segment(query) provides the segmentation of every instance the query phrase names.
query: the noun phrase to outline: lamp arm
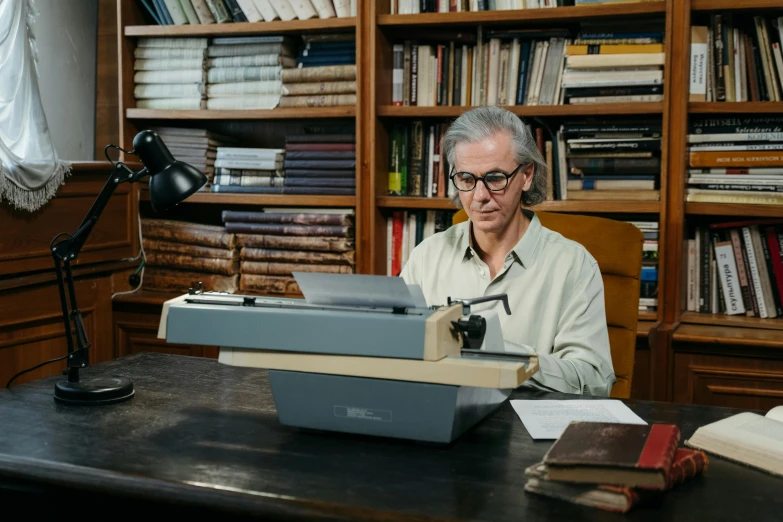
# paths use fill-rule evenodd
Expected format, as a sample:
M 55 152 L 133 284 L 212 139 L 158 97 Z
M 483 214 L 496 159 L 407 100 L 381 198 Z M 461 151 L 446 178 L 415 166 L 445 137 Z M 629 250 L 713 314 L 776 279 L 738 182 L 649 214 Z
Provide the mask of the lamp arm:
M 90 233 L 105 208 L 118 185 L 127 181 L 135 182 L 147 173 L 146 168 L 138 172 L 134 172 L 121 162 L 117 162 L 114 166 L 111 175 L 105 184 L 77 230 L 67 239 L 61 241 L 52 247 L 52 255 L 63 261 L 70 261 L 76 258 Z

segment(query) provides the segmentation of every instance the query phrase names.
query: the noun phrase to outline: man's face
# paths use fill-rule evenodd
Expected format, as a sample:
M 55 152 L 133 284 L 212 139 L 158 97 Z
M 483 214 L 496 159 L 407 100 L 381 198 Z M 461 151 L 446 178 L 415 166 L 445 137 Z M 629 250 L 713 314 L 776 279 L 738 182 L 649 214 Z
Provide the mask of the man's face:
M 522 190 L 529 190 L 533 177 L 533 164 L 520 168 L 508 181 L 508 185 L 502 191 L 490 191 L 484 183 L 478 180 L 474 189 L 469 192 L 459 192 L 460 201 L 473 224 L 474 230 L 486 233 L 498 233 L 505 229 L 510 220 L 514 218 L 520 206 Z M 490 137 L 471 143 L 459 143 L 455 148 L 455 172 L 469 172 L 478 178 L 483 177 L 489 172 L 503 172 L 510 175 L 519 165 L 515 161 L 511 140 L 507 134 L 500 132 Z

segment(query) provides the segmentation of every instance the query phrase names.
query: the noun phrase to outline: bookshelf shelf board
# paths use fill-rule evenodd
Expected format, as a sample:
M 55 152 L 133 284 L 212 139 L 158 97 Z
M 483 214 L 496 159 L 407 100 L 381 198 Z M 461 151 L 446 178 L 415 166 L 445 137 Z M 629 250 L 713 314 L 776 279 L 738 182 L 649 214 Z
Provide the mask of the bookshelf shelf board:
M 541 22 L 575 20 L 594 18 L 604 18 L 622 16 L 634 16 L 652 14 L 665 13 L 665 1 L 630 4 L 590 6 L 576 6 L 545 9 L 531 9 L 471 12 L 430 13 L 411 15 L 393 15 L 385 14 L 377 16 L 377 25 L 382 26 L 393 26 L 470 25 L 480 23 L 484 24 L 501 25 L 517 24 L 521 22 Z
M 354 30 L 356 26 L 356 17 L 340 18 L 301 20 L 267 22 L 185 25 L 153 25 L 125 26 L 124 36 L 142 37 L 181 36 L 235 36 L 259 34 L 268 34 L 331 31 L 343 31 Z
M 353 196 L 300 195 L 258 194 L 234 193 L 219 193 L 201 192 L 192 195 L 181 203 L 240 205 L 253 205 L 307 207 L 355 207 L 357 199 Z M 141 190 L 141 201 L 149 201 L 149 190 Z
M 739 10 L 758 9 L 779 9 L 783 8 L 783 4 L 778 0 L 692 0 L 691 9 L 695 11 Z
M 543 211 L 585 213 L 632 213 L 636 214 L 647 213 L 658 213 L 660 209 L 659 202 L 640 201 L 546 201 L 536 206 L 532 210 Z M 443 198 L 408 197 L 383 196 L 376 198 L 376 205 L 381 208 L 418 209 L 448 209 L 452 210 L 456 208 L 449 199 Z
M 338 107 L 288 108 L 281 108 L 266 110 L 163 110 L 130 108 L 126 110 L 126 119 L 187 120 L 253 120 L 339 118 L 355 117 L 356 111 L 355 106 L 342 106 Z
M 686 203 L 685 209 L 687 214 L 692 215 L 737 216 L 760 217 L 780 217 L 783 213 L 783 205 L 768 205 L 746 204 L 720 203 Z
M 657 319 L 657 312 L 644 311 L 640 311 L 639 314 L 638 319 L 640 322 L 643 321 L 656 321 Z
M 722 114 L 730 113 L 734 114 L 738 113 L 783 114 L 783 102 L 690 102 L 688 106 L 690 113 L 699 114 L 707 114 L 711 113 Z
M 654 312 L 640 312 L 639 316 L 639 320 L 637 324 L 637 333 L 636 331 L 638 337 L 648 337 L 650 332 L 657 324 Z M 651 319 L 646 317 L 651 314 L 652 315 Z
M 522 106 L 503 106 L 508 110 L 520 116 L 572 116 L 595 115 L 611 115 L 660 114 L 663 110 L 663 104 L 659 102 L 652 102 L 648 103 L 610 104 L 579 105 Z M 390 106 L 386 105 L 377 107 L 378 117 L 456 117 L 473 108 L 472 106 L 438 106 L 430 107 L 408 106 Z
M 683 312 L 681 319 L 681 323 L 719 326 L 724 327 L 730 327 L 747 328 L 771 330 L 779 330 L 783 331 L 783 319 L 779 318 L 763 319 L 756 317 L 750 317 L 743 315 L 737 315 L 711 314 L 692 312 Z
M 694 324 L 680 324 L 673 333 L 673 341 L 678 342 L 685 342 L 748 346 L 783 349 L 783 331 L 779 330 L 744 328 L 729 326 L 718 326 Z
M 455 206 L 448 198 L 407 197 L 385 196 L 376 198 L 376 205 L 383 208 L 420 209 L 456 210 Z

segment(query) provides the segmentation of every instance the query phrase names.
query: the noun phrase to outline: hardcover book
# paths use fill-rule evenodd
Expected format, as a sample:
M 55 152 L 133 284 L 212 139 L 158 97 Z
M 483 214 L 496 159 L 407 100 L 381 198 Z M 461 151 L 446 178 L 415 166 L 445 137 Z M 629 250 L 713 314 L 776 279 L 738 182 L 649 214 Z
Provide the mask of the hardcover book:
M 678 426 L 665 424 L 640 425 L 598 422 L 572 422 L 552 446 L 544 459 L 550 479 L 571 482 L 605 484 L 661 490 L 667 489 L 674 455 L 680 440 L 680 432 Z

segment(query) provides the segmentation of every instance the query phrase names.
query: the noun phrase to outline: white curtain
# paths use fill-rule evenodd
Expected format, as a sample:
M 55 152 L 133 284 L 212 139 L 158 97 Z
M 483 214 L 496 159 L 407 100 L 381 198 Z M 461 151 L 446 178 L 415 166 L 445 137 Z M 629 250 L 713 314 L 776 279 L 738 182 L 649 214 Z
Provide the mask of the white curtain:
M 70 163 L 59 159 L 52 143 L 39 92 L 37 65 L 37 53 L 32 26 L 36 12 L 31 0 L 0 0 L 0 201 L 5 200 L 18 209 L 36 211 L 51 199 L 70 172 Z

